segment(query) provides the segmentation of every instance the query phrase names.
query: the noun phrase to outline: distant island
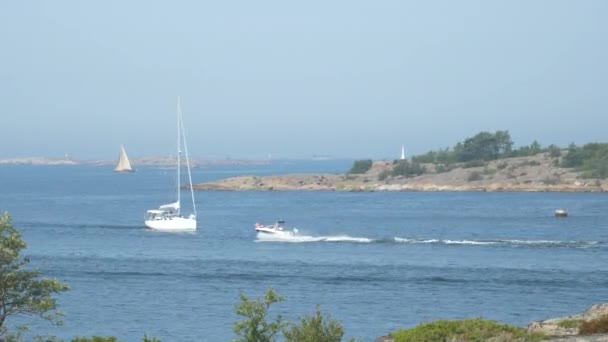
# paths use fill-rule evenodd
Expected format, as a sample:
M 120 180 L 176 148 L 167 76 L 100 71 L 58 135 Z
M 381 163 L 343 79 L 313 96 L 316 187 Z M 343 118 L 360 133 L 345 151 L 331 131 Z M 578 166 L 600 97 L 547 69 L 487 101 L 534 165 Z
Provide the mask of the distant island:
M 59 158 L 37 157 L 20 157 L 16 158 L 8 158 L 0 159 L 0 165 L 87 165 L 108 166 L 117 164 L 115 160 L 80 160 L 69 157 Z M 191 167 L 199 167 L 207 165 L 252 165 L 267 164 L 270 162 L 264 159 L 260 160 L 232 159 L 231 158 L 207 160 L 197 160 L 190 158 Z M 134 158 L 130 160 L 131 164 L 135 166 L 176 166 L 176 156 L 151 156 L 146 157 Z
M 361 160 L 355 161 L 351 170 L 343 174 L 293 174 L 261 177 L 252 175 L 246 175 L 193 185 L 196 190 L 274 190 L 363 191 L 548 191 L 571 192 L 599 192 L 608 191 L 608 143 L 591 143 L 580 147 L 572 144 L 567 148 L 562 148 L 552 145 L 544 148 L 537 142 L 512 150 L 513 143 L 508 131 L 498 131 L 494 133 L 481 132 L 458 143 L 453 147 L 427 153 L 408 159 L 374 161 L 370 160 Z

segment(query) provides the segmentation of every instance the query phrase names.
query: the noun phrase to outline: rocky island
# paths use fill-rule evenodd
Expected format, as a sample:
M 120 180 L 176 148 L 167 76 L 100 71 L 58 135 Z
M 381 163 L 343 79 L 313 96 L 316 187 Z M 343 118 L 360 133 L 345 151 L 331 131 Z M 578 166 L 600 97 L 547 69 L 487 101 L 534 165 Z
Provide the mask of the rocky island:
M 608 191 L 608 182 L 598 178 L 581 178 L 583 172 L 558 166 L 560 161 L 547 153 L 541 153 L 534 156 L 502 159 L 488 162 L 479 166 L 455 165 L 449 170 L 442 170 L 438 164 L 420 164 L 428 171 L 423 174 L 410 176 L 405 175 L 389 176 L 400 161 L 375 161 L 365 173 L 325 174 L 293 174 L 261 177 L 252 175 L 239 176 L 205 183 L 195 184 L 193 189 L 200 190 L 306 190 L 329 191 L 549 191 L 572 192 L 595 192 Z
M 602 192 L 608 190 L 608 144 L 604 143 L 592 143 L 579 147 L 573 144 L 566 149 L 551 145 L 545 148 L 535 141 L 528 146 L 512 149 L 512 142 L 508 131 L 498 131 L 494 133 L 481 132 L 458 143 L 454 147 L 430 152 L 407 159 L 374 161 L 370 160 L 356 160 L 350 171 L 343 174 L 293 174 L 274 176 L 264 176 L 246 175 L 193 185 L 196 190 L 276 190 L 359 191 L 548 191 L 571 192 Z

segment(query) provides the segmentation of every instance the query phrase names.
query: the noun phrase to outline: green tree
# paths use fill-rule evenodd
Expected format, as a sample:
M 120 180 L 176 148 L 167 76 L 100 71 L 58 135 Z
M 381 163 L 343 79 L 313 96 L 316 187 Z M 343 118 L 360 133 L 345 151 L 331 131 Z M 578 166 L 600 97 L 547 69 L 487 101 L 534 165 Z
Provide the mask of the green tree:
M 354 162 L 352 167 L 349 173 L 354 174 L 363 174 L 367 172 L 367 171 L 371 169 L 373 162 L 370 158 L 366 160 L 357 160 Z
M 289 328 L 284 331 L 285 341 L 288 342 L 340 342 L 344 334 L 344 330 L 342 324 L 335 320 L 331 319 L 331 314 L 324 318 L 317 305 L 315 312 L 311 317 L 307 315 L 300 318 L 300 322 L 296 324 L 292 323 Z
M 415 162 L 410 163 L 406 160 L 397 160 L 393 168 L 392 173 L 393 176 L 403 176 L 407 177 L 416 176 L 426 173 L 426 168 Z
M 21 235 L 11 224 L 11 219 L 7 212 L 0 217 L 0 341 L 7 331 L 6 324 L 7 318 L 18 315 L 26 315 L 39 316 L 55 324 L 60 324 L 59 317 L 62 313 L 56 310 L 56 301 L 52 295 L 69 290 L 69 286 L 55 279 L 41 278 L 38 270 L 26 268 L 30 260 L 21 256 L 21 251 L 26 247 L 26 243 L 21 239 Z
M 71 342 L 119 342 L 119 340 L 115 337 L 111 336 L 107 337 L 95 336 L 91 336 L 93 337 L 77 337 L 72 339 Z
M 264 298 L 251 300 L 244 294 L 240 294 L 240 302 L 235 305 L 235 310 L 238 315 L 244 317 L 243 320 L 235 322 L 234 331 L 239 337 L 235 342 L 270 342 L 276 340 L 276 336 L 287 325 L 283 321 L 281 315 L 278 315 L 273 322 L 267 322 L 267 316 L 270 306 L 275 303 L 283 301 L 285 299 L 276 293 L 271 287 L 266 292 Z

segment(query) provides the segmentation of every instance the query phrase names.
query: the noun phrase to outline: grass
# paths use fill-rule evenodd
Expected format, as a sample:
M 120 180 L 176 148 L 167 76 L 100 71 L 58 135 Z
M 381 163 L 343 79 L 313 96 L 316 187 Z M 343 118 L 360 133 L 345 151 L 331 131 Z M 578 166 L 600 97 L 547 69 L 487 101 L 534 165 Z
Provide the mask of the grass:
M 558 327 L 559 326 L 566 329 L 573 329 L 578 328 L 582 320 L 579 320 L 574 319 L 570 320 L 565 320 L 558 323 Z
M 608 315 L 604 315 L 598 318 L 588 321 L 584 321 L 580 323 L 579 328 L 579 335 L 589 335 L 603 333 L 608 333 Z
M 499 323 L 492 320 L 485 320 L 481 318 L 476 318 L 472 319 L 451 321 L 443 320 L 422 324 L 410 329 L 405 329 L 390 333 L 396 342 L 428 342 L 443 341 L 458 342 L 463 341 L 470 342 L 482 342 L 491 339 L 495 339 L 502 342 L 517 341 L 540 341 L 546 338 L 545 334 L 535 333 L 526 333 L 524 329 L 517 327 Z

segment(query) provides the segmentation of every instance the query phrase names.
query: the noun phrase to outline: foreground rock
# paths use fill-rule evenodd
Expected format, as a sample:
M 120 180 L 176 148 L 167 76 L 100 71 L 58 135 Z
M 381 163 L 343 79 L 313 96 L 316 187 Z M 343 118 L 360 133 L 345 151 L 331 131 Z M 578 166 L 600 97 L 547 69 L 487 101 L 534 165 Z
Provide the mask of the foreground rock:
M 461 166 L 445 172 L 438 172 L 436 165 L 424 165 L 430 172 L 416 177 L 408 178 L 402 176 L 382 178 L 382 173 L 392 169 L 393 161 L 376 161 L 367 173 L 358 175 L 350 174 L 295 174 L 259 177 L 250 175 L 230 178 L 194 185 L 195 190 L 306 190 L 329 191 L 523 191 L 592 192 L 608 191 L 608 182 L 596 179 L 580 179 L 580 172 L 555 166 L 557 161 L 546 154 L 540 154 L 536 156 L 505 159 L 490 162 L 481 167 L 465 168 Z
M 608 303 L 597 304 L 590 307 L 583 312 L 579 314 L 533 322 L 526 327 L 527 331 L 532 332 L 541 332 L 550 336 L 561 336 L 578 335 L 579 333 L 577 325 L 582 321 L 588 321 L 608 315 Z

